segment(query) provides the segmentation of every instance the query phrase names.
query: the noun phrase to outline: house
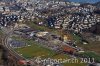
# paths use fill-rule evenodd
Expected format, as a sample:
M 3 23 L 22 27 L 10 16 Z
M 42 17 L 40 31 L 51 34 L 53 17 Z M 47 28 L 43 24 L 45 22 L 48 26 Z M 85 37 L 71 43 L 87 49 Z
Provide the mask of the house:
M 45 36 L 48 32 L 37 32 L 36 35 L 37 37 L 41 37 Z

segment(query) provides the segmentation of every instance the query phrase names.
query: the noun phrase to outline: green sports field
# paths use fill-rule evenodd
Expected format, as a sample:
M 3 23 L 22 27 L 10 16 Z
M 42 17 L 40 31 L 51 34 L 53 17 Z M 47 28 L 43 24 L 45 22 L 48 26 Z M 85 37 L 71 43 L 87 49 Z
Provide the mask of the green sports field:
M 27 59 L 30 59 L 35 57 L 39 57 L 39 56 L 44 59 L 49 58 L 56 59 L 60 59 L 71 58 L 67 55 L 63 54 L 57 54 L 56 52 L 42 46 L 36 42 L 32 40 L 19 38 L 17 37 L 18 38 L 14 37 L 12 38 L 14 39 L 24 41 L 30 45 L 30 46 L 25 47 L 21 48 L 18 48 L 14 50 L 23 56 Z M 62 65 L 66 66 L 87 66 L 85 64 L 77 63 L 66 63 Z

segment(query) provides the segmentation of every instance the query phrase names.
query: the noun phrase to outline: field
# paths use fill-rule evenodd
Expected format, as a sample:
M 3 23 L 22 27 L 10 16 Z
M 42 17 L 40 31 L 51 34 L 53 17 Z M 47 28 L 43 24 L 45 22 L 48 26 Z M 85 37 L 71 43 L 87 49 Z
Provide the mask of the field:
M 89 43 L 87 44 L 81 44 L 83 43 L 79 40 L 82 38 L 76 35 L 73 35 L 73 38 L 77 41 L 77 45 L 80 47 L 82 47 L 85 51 L 85 53 L 81 54 L 87 57 L 91 57 L 100 62 L 100 41 L 94 41 L 88 40 Z
M 77 45 L 80 47 L 81 47 L 86 51 L 93 51 L 99 55 L 100 55 L 100 41 L 92 41 L 88 39 L 87 41 L 90 43 L 86 44 L 83 44 L 81 40 L 81 39 L 82 38 L 77 35 L 72 34 L 73 39 L 75 40 Z
M 61 35 L 62 34 L 60 30 L 59 29 L 49 28 L 46 26 L 40 26 L 36 24 L 33 22 L 28 22 L 24 23 L 26 24 L 32 28 L 36 30 L 46 31 L 54 33 L 58 35 Z
M 32 40 L 28 40 L 28 39 L 22 39 L 22 38 L 18 38 L 18 37 L 12 37 L 13 39 L 20 40 L 20 41 L 25 41 L 27 44 L 31 46 L 23 47 L 23 48 L 17 48 L 17 49 L 15 49 L 18 53 L 23 54 L 25 58 L 26 57 L 26 58 L 33 58 L 34 57 L 42 56 L 43 58 L 48 58 L 51 57 L 51 58 L 55 58 L 56 57 L 57 58 L 57 56 L 58 56 L 59 59 L 59 56 L 62 56 L 62 58 L 68 58 L 68 56 L 63 54 L 59 54 L 59 55 L 57 55 L 57 53 L 54 51 L 51 50 L 40 45 L 40 44 Z M 54 57 L 54 56 L 56 56 Z M 30 51 L 29 50 L 30 50 Z M 63 55 L 63 56 L 62 55 Z
M 82 44 L 82 41 L 79 40 L 82 38 L 76 35 L 72 35 L 75 41 L 76 40 L 77 41 L 77 45 L 80 47 L 81 47 L 86 51 L 93 51 L 99 55 L 100 55 L 100 41 L 96 41 L 86 40 L 90 43 L 86 44 Z
M 85 45 L 81 44 L 78 44 L 78 46 L 82 47 L 84 50 L 89 51 L 93 51 L 100 55 L 100 41 L 94 42 L 96 41 L 90 41 L 90 43 Z
M 35 57 L 39 57 L 39 56 L 44 59 L 46 58 L 59 59 L 64 59 L 68 58 L 68 59 L 71 57 L 65 54 L 57 54 L 56 52 L 44 47 L 40 45 L 36 42 L 32 40 L 24 39 L 20 38 L 16 37 L 18 38 L 14 37 L 13 36 L 13 40 L 15 38 L 17 40 L 22 40 L 29 44 L 30 45 L 32 46 L 22 47 L 24 48 L 18 48 L 14 50 L 17 51 L 20 55 L 21 53 L 23 57 L 24 56 L 26 59 L 30 59 Z M 81 64 L 78 63 L 65 63 L 64 66 L 87 66 L 84 64 L 79 63 Z

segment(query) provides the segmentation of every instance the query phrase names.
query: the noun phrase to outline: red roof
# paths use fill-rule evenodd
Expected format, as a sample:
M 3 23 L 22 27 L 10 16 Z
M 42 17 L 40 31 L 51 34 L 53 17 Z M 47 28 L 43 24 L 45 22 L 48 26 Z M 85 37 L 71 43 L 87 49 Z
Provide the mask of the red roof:
M 24 65 L 27 63 L 25 60 L 19 60 L 19 62 L 17 63 Z
M 65 45 L 62 47 L 64 51 L 68 52 L 72 51 L 73 53 L 75 50 L 75 49 Z

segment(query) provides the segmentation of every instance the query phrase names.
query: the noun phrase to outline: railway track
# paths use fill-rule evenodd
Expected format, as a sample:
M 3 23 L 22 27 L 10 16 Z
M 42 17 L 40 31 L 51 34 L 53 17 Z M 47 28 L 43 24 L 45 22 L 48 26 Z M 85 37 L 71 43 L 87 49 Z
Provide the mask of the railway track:
M 15 29 L 14 29 L 12 30 L 8 33 L 6 35 L 4 32 L 4 36 L 2 40 L 2 45 L 5 50 L 7 50 L 8 54 L 9 52 L 10 57 L 12 57 L 14 62 L 15 60 L 18 64 L 19 60 L 25 60 L 25 58 L 19 54 L 11 47 L 10 46 L 8 40 Z M 9 59 L 9 56 L 8 57 Z

